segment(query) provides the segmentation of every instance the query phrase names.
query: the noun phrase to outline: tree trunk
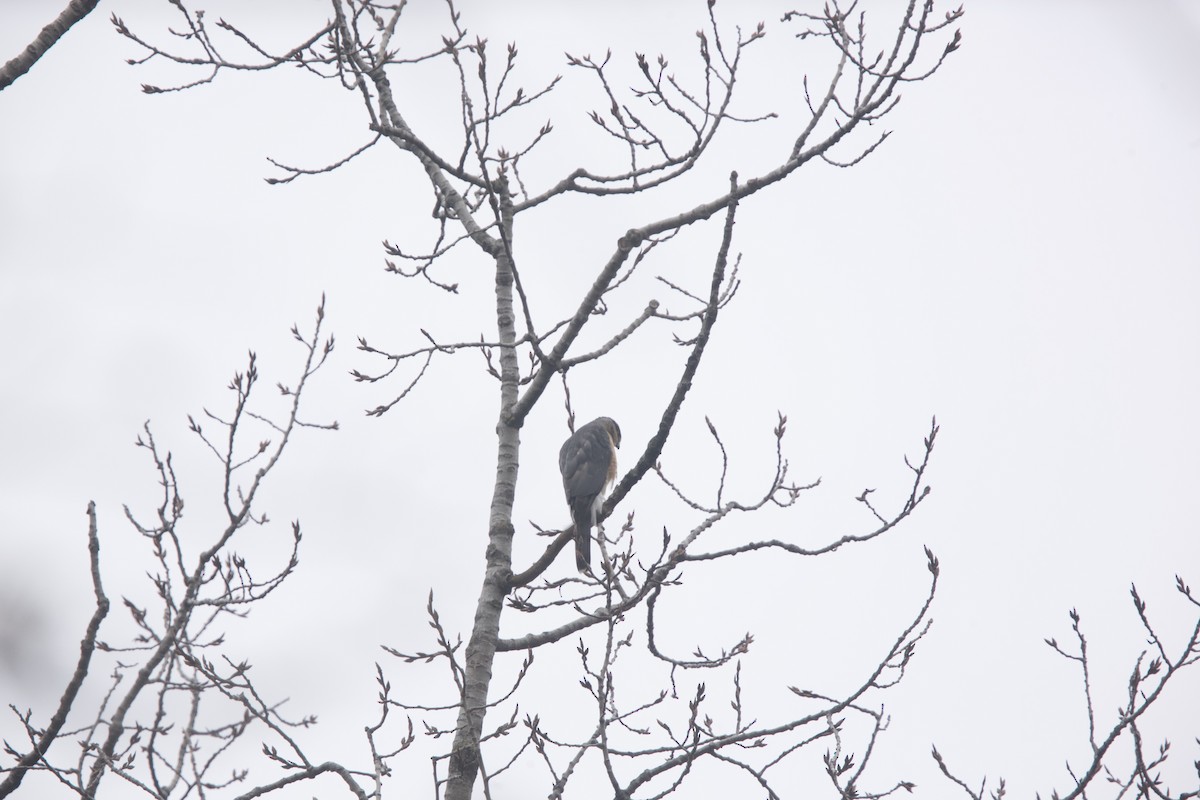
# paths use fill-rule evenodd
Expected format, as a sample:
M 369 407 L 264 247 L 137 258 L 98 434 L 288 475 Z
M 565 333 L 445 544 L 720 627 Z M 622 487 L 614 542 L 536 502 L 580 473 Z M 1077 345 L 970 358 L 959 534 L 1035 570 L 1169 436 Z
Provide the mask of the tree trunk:
M 501 176 L 494 185 L 499 201 L 501 239 L 493 255 L 496 266 L 496 315 L 500 343 L 501 403 L 496 431 L 498 439 L 496 473 L 493 496 L 490 508 L 485 576 L 467 649 L 462 703 L 451 753 L 445 795 L 446 800 L 469 800 L 480 767 L 479 749 L 498 638 L 500 619 L 512 572 L 513 507 L 519 462 L 519 430 L 510 417 L 518 398 L 519 366 L 515 349 L 516 335 L 513 296 L 514 273 L 510 247 L 512 231 L 511 201 L 506 180 Z

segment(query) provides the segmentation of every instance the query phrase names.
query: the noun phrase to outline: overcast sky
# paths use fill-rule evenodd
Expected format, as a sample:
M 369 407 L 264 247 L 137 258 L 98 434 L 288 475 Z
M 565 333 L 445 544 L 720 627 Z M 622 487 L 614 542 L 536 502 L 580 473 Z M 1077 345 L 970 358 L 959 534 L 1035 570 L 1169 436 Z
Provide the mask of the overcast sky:
M 933 414 L 941 425 L 929 503 L 886 540 L 803 563 L 764 557 L 723 578 L 699 568 L 673 608 L 679 651 L 728 645 L 750 629 L 757 640 L 743 666 L 767 714 L 793 684 L 833 690 L 892 638 L 925 591 L 924 544 L 944 566 L 932 627 L 904 683 L 886 700 L 895 720 L 878 757 L 878 785 L 908 776 L 933 796 L 952 796 L 926 754 L 934 740 L 964 778 L 1005 775 L 1016 797 L 1067 787 L 1064 759 L 1080 764 L 1088 745 L 1077 672 L 1041 640 L 1070 641 L 1068 609 L 1079 609 L 1094 657 L 1098 726 L 1110 726 L 1143 640 L 1127 591 L 1135 581 L 1170 648 L 1182 643 L 1195 620 L 1173 589 L 1175 574 L 1200 587 L 1200 554 L 1194 513 L 1200 454 L 1200 10 L 1189 0 L 967 3 L 963 47 L 931 81 L 907 87 L 885 146 L 851 171 L 816 164 L 742 206 L 735 239 L 743 287 L 718 324 L 711 353 L 662 463 L 700 492 L 711 490 L 716 459 L 702 419 L 708 414 L 730 444 L 735 488 L 750 495 L 769 472 L 776 409 L 789 415 L 788 453 L 796 480 L 824 482 L 799 508 L 729 529 L 732 539 L 787 537 L 810 545 L 871 526 L 853 497 L 869 486 L 895 504 Z M 381 420 L 362 413 L 399 393 L 405 379 L 366 388 L 347 374 L 381 367 L 353 348 L 358 335 L 391 350 L 419 343 L 419 327 L 447 342 L 489 335 L 490 273 L 479 257 L 458 256 L 444 274 L 464 287 L 457 297 L 385 274 L 381 240 L 428 245 L 430 193 L 403 153 L 381 146 L 336 173 L 270 187 L 271 159 L 312 168 L 336 160 L 369 138 L 354 96 L 300 73 L 223 75 L 209 87 L 145 97 L 139 85 L 199 77 L 163 67 L 125 65 L 140 53 L 106 21 L 114 13 L 144 35 L 165 42 L 168 3 L 106 2 L 0 97 L 0 609 L 0 704 L 32 705 L 45 719 L 69 673 L 90 609 L 84 508 L 97 501 L 110 596 L 152 601 L 144 549 L 121 509 L 152 515 L 156 478 L 134 441 L 146 419 L 174 458 L 198 542 L 212 530 L 217 462 L 187 431 L 186 415 L 228 409 L 227 379 L 257 351 L 267 410 L 277 381 L 292 384 L 302 356 L 287 329 L 309 326 L 322 292 L 339 349 L 311 392 L 308 419 L 340 422 L 340 432 L 303 431 L 262 498 L 277 527 L 246 548 L 269 557 L 296 517 L 306 530 L 299 573 L 229 639 L 299 712 L 318 713 L 329 753 L 362 759 L 358 730 L 371 719 L 378 644 L 428 649 L 423 603 L 432 588 L 448 627 L 467 636 L 479 585 L 494 455 L 495 392 L 473 353 L 435 363 L 423 385 Z M 778 121 L 733 128 L 684 193 L 608 205 L 575 199 L 520 222 L 517 246 L 534 303 L 548 321 L 571 311 L 622 231 L 721 192 L 731 168 L 753 176 L 786 148 L 797 108 L 799 70 L 826 75 L 830 58 L 814 43 L 796 44 L 771 3 L 718 5 L 727 25 L 768 22 L 768 38 L 747 56 L 742 114 L 792 109 Z M 610 146 L 582 115 L 606 104 L 561 53 L 666 53 L 682 74 L 691 63 L 704 3 L 536 3 L 462 4 L 465 26 L 497 43 L 518 40 L 527 90 L 560 72 L 565 82 L 529 119 L 555 119 L 544 175 Z M 657 426 L 656 404 L 683 363 L 664 326 L 607 365 L 571 377 L 576 412 L 616 417 L 633 454 Z M 541 548 L 525 521 L 551 528 L 567 523 L 555 458 L 566 429 L 559 396 L 547 397 L 523 433 L 516 561 L 524 564 Z M 1184 675 L 1164 699 L 1146 735 L 1173 735 L 1175 786 L 1199 757 L 1200 676 Z M 399 83 L 412 122 L 430 139 L 456 119 L 456 95 L 431 77 Z M 285 13 L 257 3 L 250 18 L 222 12 L 278 45 L 324 19 L 324 3 L 290 2 Z M 686 232 L 653 271 L 704 286 L 717 228 Z M 17 0 L 0 8 L 0 59 L 14 56 L 49 19 L 48 3 Z M 648 542 L 666 525 L 681 534 L 692 519 L 648 493 L 636 510 Z M 537 678 L 548 698 L 572 693 L 571 653 Z M 445 691 L 444 676 L 393 669 L 411 692 Z M 413 20 L 433 26 L 442 5 L 418 0 Z M 428 765 L 408 767 L 424 790 Z M 505 616 L 506 633 L 529 623 Z M 20 738 L 6 717 L 0 735 Z

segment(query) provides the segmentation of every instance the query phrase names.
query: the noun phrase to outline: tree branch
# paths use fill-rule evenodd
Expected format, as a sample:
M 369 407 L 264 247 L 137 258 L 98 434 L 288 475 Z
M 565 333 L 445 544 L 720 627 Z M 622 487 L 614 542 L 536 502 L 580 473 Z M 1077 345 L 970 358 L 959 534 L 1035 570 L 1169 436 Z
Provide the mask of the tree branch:
M 75 24 L 80 21 L 97 7 L 99 0 L 70 0 L 67 6 L 54 21 L 45 26 L 36 38 L 27 46 L 23 52 L 0 67 L 0 90 L 4 89 L 31 69 L 34 64 Z
M 96 607 L 80 645 L 80 656 L 73 674 L 60 700 L 58 708 L 33 748 L 18 761 L 0 787 L 0 798 L 6 797 L 16 791 L 28 770 L 34 768 L 42 760 L 64 725 L 80 689 L 88 673 L 91 660 L 96 648 L 96 639 L 99 628 L 110 608 L 110 602 L 103 589 L 99 561 L 100 546 L 95 501 L 88 503 L 87 512 L 89 523 L 88 538 L 92 581 L 96 600 Z

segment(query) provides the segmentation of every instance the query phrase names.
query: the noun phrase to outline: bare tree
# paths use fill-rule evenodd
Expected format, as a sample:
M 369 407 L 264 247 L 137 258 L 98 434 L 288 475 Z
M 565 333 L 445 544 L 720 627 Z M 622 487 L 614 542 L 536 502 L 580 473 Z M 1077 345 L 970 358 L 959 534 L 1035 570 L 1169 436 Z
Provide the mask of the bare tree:
M 389 348 L 358 341 L 373 367 L 354 371 L 357 381 L 399 388 L 367 414 L 380 416 L 398 407 L 436 359 L 478 356 L 497 389 L 495 480 L 487 525 L 486 565 L 474 621 L 464 645 L 440 618 L 431 594 L 427 610 L 436 643 L 426 650 L 385 649 L 402 662 L 440 665 L 449 677 L 445 699 L 396 697 L 390 671 L 378 665 L 379 715 L 364 733 L 369 758 L 356 767 L 325 760 L 294 729 L 314 720 L 287 718 L 269 690 L 252 682 L 245 662 L 223 653 L 220 622 L 263 601 L 295 569 L 301 529 L 293 526 L 291 558 L 262 575 L 232 549 L 241 528 L 268 522 L 254 510 L 255 494 L 301 426 L 301 393 L 334 344 L 322 338 L 323 304 L 311 336 L 292 330 L 308 354 L 281 418 L 250 406 L 258 375 L 256 359 L 232 381 L 233 409 L 191 428 L 219 458 L 228 524 L 201 547 L 180 533 L 183 502 L 169 455 L 160 452 L 148 428 L 142 439 L 164 491 L 153 524 L 128 513 L 160 565 L 152 580 L 162 609 L 127 608 L 140 633 L 126 646 L 97 638 L 110 604 L 102 584 L 96 514 L 88 507 L 97 610 L 84 638 L 78 667 L 48 728 L 41 728 L 30 711 L 17 709 L 29 744 L 6 747 L 12 759 L 0 796 L 11 794 L 31 770 L 47 772 L 81 797 L 94 797 L 108 775 L 157 797 L 227 792 L 250 799 L 329 774 L 355 798 L 381 797 L 396 759 L 416 742 L 415 717 L 435 745 L 433 791 L 449 800 L 466 799 L 515 767 L 543 769 L 550 797 L 594 789 L 596 775 L 616 797 L 663 797 L 709 767 L 727 770 L 770 798 L 782 795 L 791 763 L 813 753 L 838 797 L 881 797 L 914 786 L 907 778 L 876 779 L 866 771 L 887 719 L 877 698 L 901 681 L 929 624 L 940 564 L 927 550 L 928 590 L 905 624 L 884 640 L 851 689 L 832 696 L 805 686 L 789 687 L 796 706 L 755 713 L 742 702 L 742 663 L 754 640 L 750 633 L 715 653 L 674 654 L 664 642 L 661 604 L 684 584 L 682 567 L 703 564 L 710 569 L 761 553 L 808 559 L 882 537 L 908 518 L 930 493 L 927 474 L 939 427 L 933 422 L 908 470 L 907 488 L 894 508 L 878 507 L 870 489 L 859 495 L 866 524 L 813 545 L 746 535 L 734 521 L 747 513 L 792 505 L 820 483 L 794 480 L 782 446 L 788 422 L 782 413 L 772 431 L 775 455 L 769 478 L 752 497 L 731 497 L 727 449 L 715 423 L 707 426 L 721 457 L 715 492 L 703 497 L 672 476 L 661 460 L 723 310 L 737 295 L 741 265 L 732 242 L 741 203 L 815 162 L 851 167 L 873 152 L 889 135 L 868 130 L 896 107 L 902 88 L 932 76 L 959 44 L 959 9 L 936 13 L 932 0 L 902 2 L 886 25 L 832 1 L 820 13 L 787 12 L 778 26 L 794 42 L 823 44 L 829 58 L 828 77 L 818 87 L 805 77 L 789 81 L 799 121 L 771 168 L 749 177 L 709 166 L 714 143 L 727 127 L 775 119 L 776 111 L 742 112 L 736 97 L 743 65 L 769 37 L 765 23 L 746 30 L 722 23 L 710 1 L 692 71 L 677 74 L 665 57 L 633 56 L 635 84 L 622 90 L 613 56 L 566 55 L 578 95 L 588 91 L 599 109 L 588 114 L 602 145 L 568 150 L 572 165 L 554 175 L 536 160 L 556 131 L 552 122 L 528 124 L 529 111 L 560 96 L 560 76 L 523 88 L 515 44 L 497 55 L 487 40 L 471 34 L 453 2 L 446 2 L 443 33 L 422 50 L 408 40 L 412 5 L 333 0 L 331 16 L 289 47 L 272 49 L 257 34 L 172 0 L 181 18 L 166 45 L 114 16 L 115 30 L 143 50 L 138 63 L 166 61 L 200 70 L 198 79 L 174 86 L 144 85 L 146 93 L 174 92 L 212 82 L 226 71 L 260 71 L 292 66 L 340 85 L 363 101 L 363 146 L 317 167 L 278 166 L 277 184 L 336 169 L 378 144 L 390 143 L 428 176 L 434 234 L 427 245 L 385 243 L 390 271 L 448 293 L 460 287 L 442 268 L 450 252 L 466 250 L 493 270 L 495 336 L 474 338 L 475 319 L 455 341 L 439 341 L 422 329 L 413 344 Z M 623 442 L 629 463 L 602 507 L 595 570 L 554 580 L 545 575 L 575 531 L 542 531 L 512 519 L 521 455 L 519 430 L 561 388 L 568 433 L 576 427 L 569 378 L 622 355 L 657 328 L 668 331 L 680 348 L 672 390 L 652 402 L 658 426 L 648 440 Z M 575 195 L 614 199 L 672 186 L 686 178 L 706 188 L 700 202 L 667 198 L 655 217 L 627 230 L 596 263 L 593 281 L 569 308 L 535 308 L 516 244 L 521 214 Z M 554 729 L 517 705 L 536 655 L 576 641 L 580 682 L 593 703 L 592 715 L 570 730 Z M 391 82 L 405 68 L 441 64 L 457 83 L 458 139 L 426 136 L 416 127 Z M 718 225 L 719 240 L 708 265 L 683 281 L 643 279 L 688 225 Z M 630 492 L 653 483 L 675 498 L 686 526 L 639 538 Z M 95 672 L 97 650 L 118 658 L 110 691 L 92 713 L 75 706 L 80 684 Z M 626 690 L 623 670 L 637 644 L 664 670 L 665 680 L 651 692 Z M 228 766 L 238 741 L 256 735 L 279 772 L 268 777 Z M 513 537 L 549 534 L 544 553 L 530 564 L 513 564 Z M 531 633 L 506 636 L 501 625 L 505 606 L 533 621 Z M 74 762 L 49 750 L 67 734 L 83 744 Z M 733 528 L 738 543 L 715 544 L 717 528 Z M 247 444 L 254 425 L 265 426 L 270 439 Z M 680 310 L 670 311 L 650 288 L 666 291 Z M 513 682 L 496 685 L 511 653 Z M 615 144 L 621 160 L 605 158 L 604 144 Z M 584 331 L 601 344 L 585 347 Z

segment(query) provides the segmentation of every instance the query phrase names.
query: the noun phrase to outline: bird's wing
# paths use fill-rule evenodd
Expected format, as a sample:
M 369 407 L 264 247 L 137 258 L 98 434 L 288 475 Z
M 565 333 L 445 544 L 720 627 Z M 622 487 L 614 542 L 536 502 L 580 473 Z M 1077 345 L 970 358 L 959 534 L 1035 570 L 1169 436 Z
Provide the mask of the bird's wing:
M 600 494 L 607 481 L 609 468 L 612 458 L 612 448 L 610 436 L 601 426 L 594 426 L 590 423 L 581 428 L 565 442 L 560 451 L 559 460 L 565 493 L 568 499 Z

